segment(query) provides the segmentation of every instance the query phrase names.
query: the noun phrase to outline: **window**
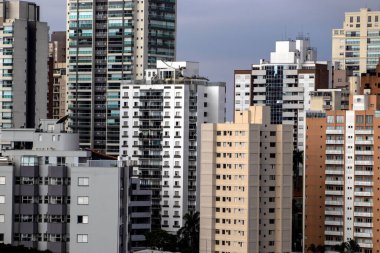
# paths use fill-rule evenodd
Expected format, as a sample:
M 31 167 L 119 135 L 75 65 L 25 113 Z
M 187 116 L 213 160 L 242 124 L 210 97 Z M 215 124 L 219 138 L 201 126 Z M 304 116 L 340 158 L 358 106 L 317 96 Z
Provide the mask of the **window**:
M 38 165 L 38 158 L 34 156 L 23 156 L 22 158 L 21 165 L 24 166 L 34 166 Z
M 359 124 L 363 124 L 364 123 L 364 119 L 363 115 L 357 115 L 356 118 L 356 123 Z
M 3 244 L 4 240 L 4 234 L 0 234 L 0 242 L 2 242 Z
M 366 118 L 366 124 L 373 124 L 373 116 L 371 115 L 367 115 Z
M 88 241 L 88 235 L 86 234 L 78 234 L 77 237 L 77 242 L 80 243 L 87 243 Z
M 78 197 L 77 201 L 78 200 L 77 204 L 78 202 L 78 205 L 88 205 L 89 203 L 89 198 L 87 197 Z
M 4 195 L 0 195 L 0 204 L 4 204 L 5 202 L 5 196 Z
M 77 223 L 80 224 L 88 224 L 88 216 L 80 215 L 78 216 L 77 217 Z
M 4 214 L 0 214 L 0 223 L 4 223 L 5 221 L 5 215 Z
M 79 177 L 78 180 L 78 186 L 88 186 L 89 184 L 89 178 L 87 177 Z
M 339 123 L 344 123 L 344 116 L 337 116 L 336 118 L 336 122 Z
M 334 116 L 327 116 L 327 123 L 331 123 L 329 124 L 334 123 Z
M 6 179 L 5 181 L 5 176 L 1 176 L 0 179 L 0 185 L 5 185 Z

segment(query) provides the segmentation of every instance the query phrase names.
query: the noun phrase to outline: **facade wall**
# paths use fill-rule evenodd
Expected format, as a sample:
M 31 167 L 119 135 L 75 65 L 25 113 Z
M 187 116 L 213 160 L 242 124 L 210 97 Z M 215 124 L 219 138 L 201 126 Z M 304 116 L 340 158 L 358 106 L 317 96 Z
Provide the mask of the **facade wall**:
M 292 160 L 292 141 L 291 126 L 271 125 L 269 121 L 270 112 L 268 107 L 257 106 L 243 112 L 236 111 L 235 122 L 231 124 L 203 124 L 202 129 L 203 134 L 201 145 L 202 154 L 201 163 L 201 213 L 200 252 L 291 252 L 291 246 Z

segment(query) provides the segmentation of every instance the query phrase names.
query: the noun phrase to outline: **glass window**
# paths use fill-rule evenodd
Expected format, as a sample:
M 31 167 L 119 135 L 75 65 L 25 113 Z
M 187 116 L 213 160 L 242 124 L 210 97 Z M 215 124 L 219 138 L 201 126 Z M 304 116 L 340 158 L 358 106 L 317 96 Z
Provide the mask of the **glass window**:
M 329 124 L 334 123 L 334 116 L 327 116 L 327 123 L 331 123 Z
M 6 180 L 5 176 L 1 176 L 0 179 L 0 185 L 5 185 Z
M 373 124 L 373 116 L 371 115 L 367 115 L 366 118 L 366 124 Z
M 88 235 L 86 234 L 78 234 L 77 237 L 77 242 L 80 243 L 87 243 L 88 241 Z
M 337 116 L 336 119 L 336 123 L 344 123 L 344 116 Z
M 0 204 L 4 204 L 5 202 L 5 197 L 6 196 L 2 195 L 0 197 Z
M 4 214 L 0 214 L 0 223 L 4 223 L 5 221 L 5 215 Z
M 78 180 L 78 186 L 88 186 L 89 184 L 89 178 L 87 177 L 79 177 Z
M 356 124 L 363 124 L 364 122 L 364 116 L 360 115 L 357 115 L 356 118 Z
M 38 165 L 38 157 L 32 156 L 23 156 L 21 161 L 21 165 L 24 166 L 34 166 Z
M 88 205 L 89 203 L 89 198 L 87 197 L 78 197 L 78 203 L 77 201 L 78 205 Z
M 77 218 L 77 223 L 80 224 L 88 224 L 88 216 L 84 215 L 79 215 Z

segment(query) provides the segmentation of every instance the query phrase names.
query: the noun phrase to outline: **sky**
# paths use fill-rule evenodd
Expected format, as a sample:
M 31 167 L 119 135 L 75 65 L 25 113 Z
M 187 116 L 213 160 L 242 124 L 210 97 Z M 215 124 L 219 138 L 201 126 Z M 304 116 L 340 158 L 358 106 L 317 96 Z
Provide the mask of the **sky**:
M 201 76 L 207 77 L 212 81 L 222 81 L 227 82 L 228 101 L 232 102 L 233 82 L 233 70 L 238 69 L 250 69 L 250 64 L 257 64 L 260 59 L 269 59 L 270 52 L 274 50 L 276 40 L 291 39 L 302 33 L 310 37 L 312 46 L 318 48 L 318 60 L 331 60 L 331 29 L 342 27 L 345 11 L 357 11 L 361 8 L 367 7 L 373 10 L 380 10 L 380 0 L 375 0 L 178 0 L 177 60 L 200 61 Z M 41 7 L 42 21 L 48 21 L 51 31 L 66 30 L 66 0 L 35 0 Z M 230 119 L 232 114 L 232 104 L 229 102 L 227 112 Z

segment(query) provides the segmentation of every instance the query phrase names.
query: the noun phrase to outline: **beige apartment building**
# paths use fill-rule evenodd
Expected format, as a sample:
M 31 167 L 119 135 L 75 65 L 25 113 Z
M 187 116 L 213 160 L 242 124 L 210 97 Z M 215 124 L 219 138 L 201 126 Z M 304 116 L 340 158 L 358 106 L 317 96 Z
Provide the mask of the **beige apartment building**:
M 292 125 L 270 125 L 270 108 L 266 106 L 251 106 L 248 110 L 235 112 L 235 123 L 207 124 L 202 125 L 200 184 L 200 252 L 231 253 L 251 252 L 256 253 L 273 252 L 280 253 L 291 252 L 292 196 L 292 160 L 293 146 Z
M 380 116 L 378 112 L 380 108 L 380 101 L 376 95 L 355 95 L 350 97 L 349 110 L 343 110 L 329 111 L 325 113 L 310 113 L 307 118 L 307 127 L 305 157 L 305 229 L 304 233 L 305 239 L 305 252 L 311 244 L 318 245 L 325 245 L 327 251 L 333 250 L 334 246 L 353 239 L 359 244 L 363 253 L 380 252 L 380 234 L 379 229 L 380 223 L 378 218 L 380 205 L 379 197 L 380 189 L 376 185 L 379 178 L 379 156 Z
M 380 52 L 380 24 L 379 19 L 380 15 L 380 11 L 372 11 L 366 7 L 357 12 L 349 12 L 345 13 L 345 17 L 343 27 L 339 29 L 333 29 L 332 34 L 332 58 L 333 62 L 338 62 L 342 68 L 351 71 L 355 75 L 360 76 L 361 73 L 365 73 L 368 70 L 375 69 L 379 60 Z

